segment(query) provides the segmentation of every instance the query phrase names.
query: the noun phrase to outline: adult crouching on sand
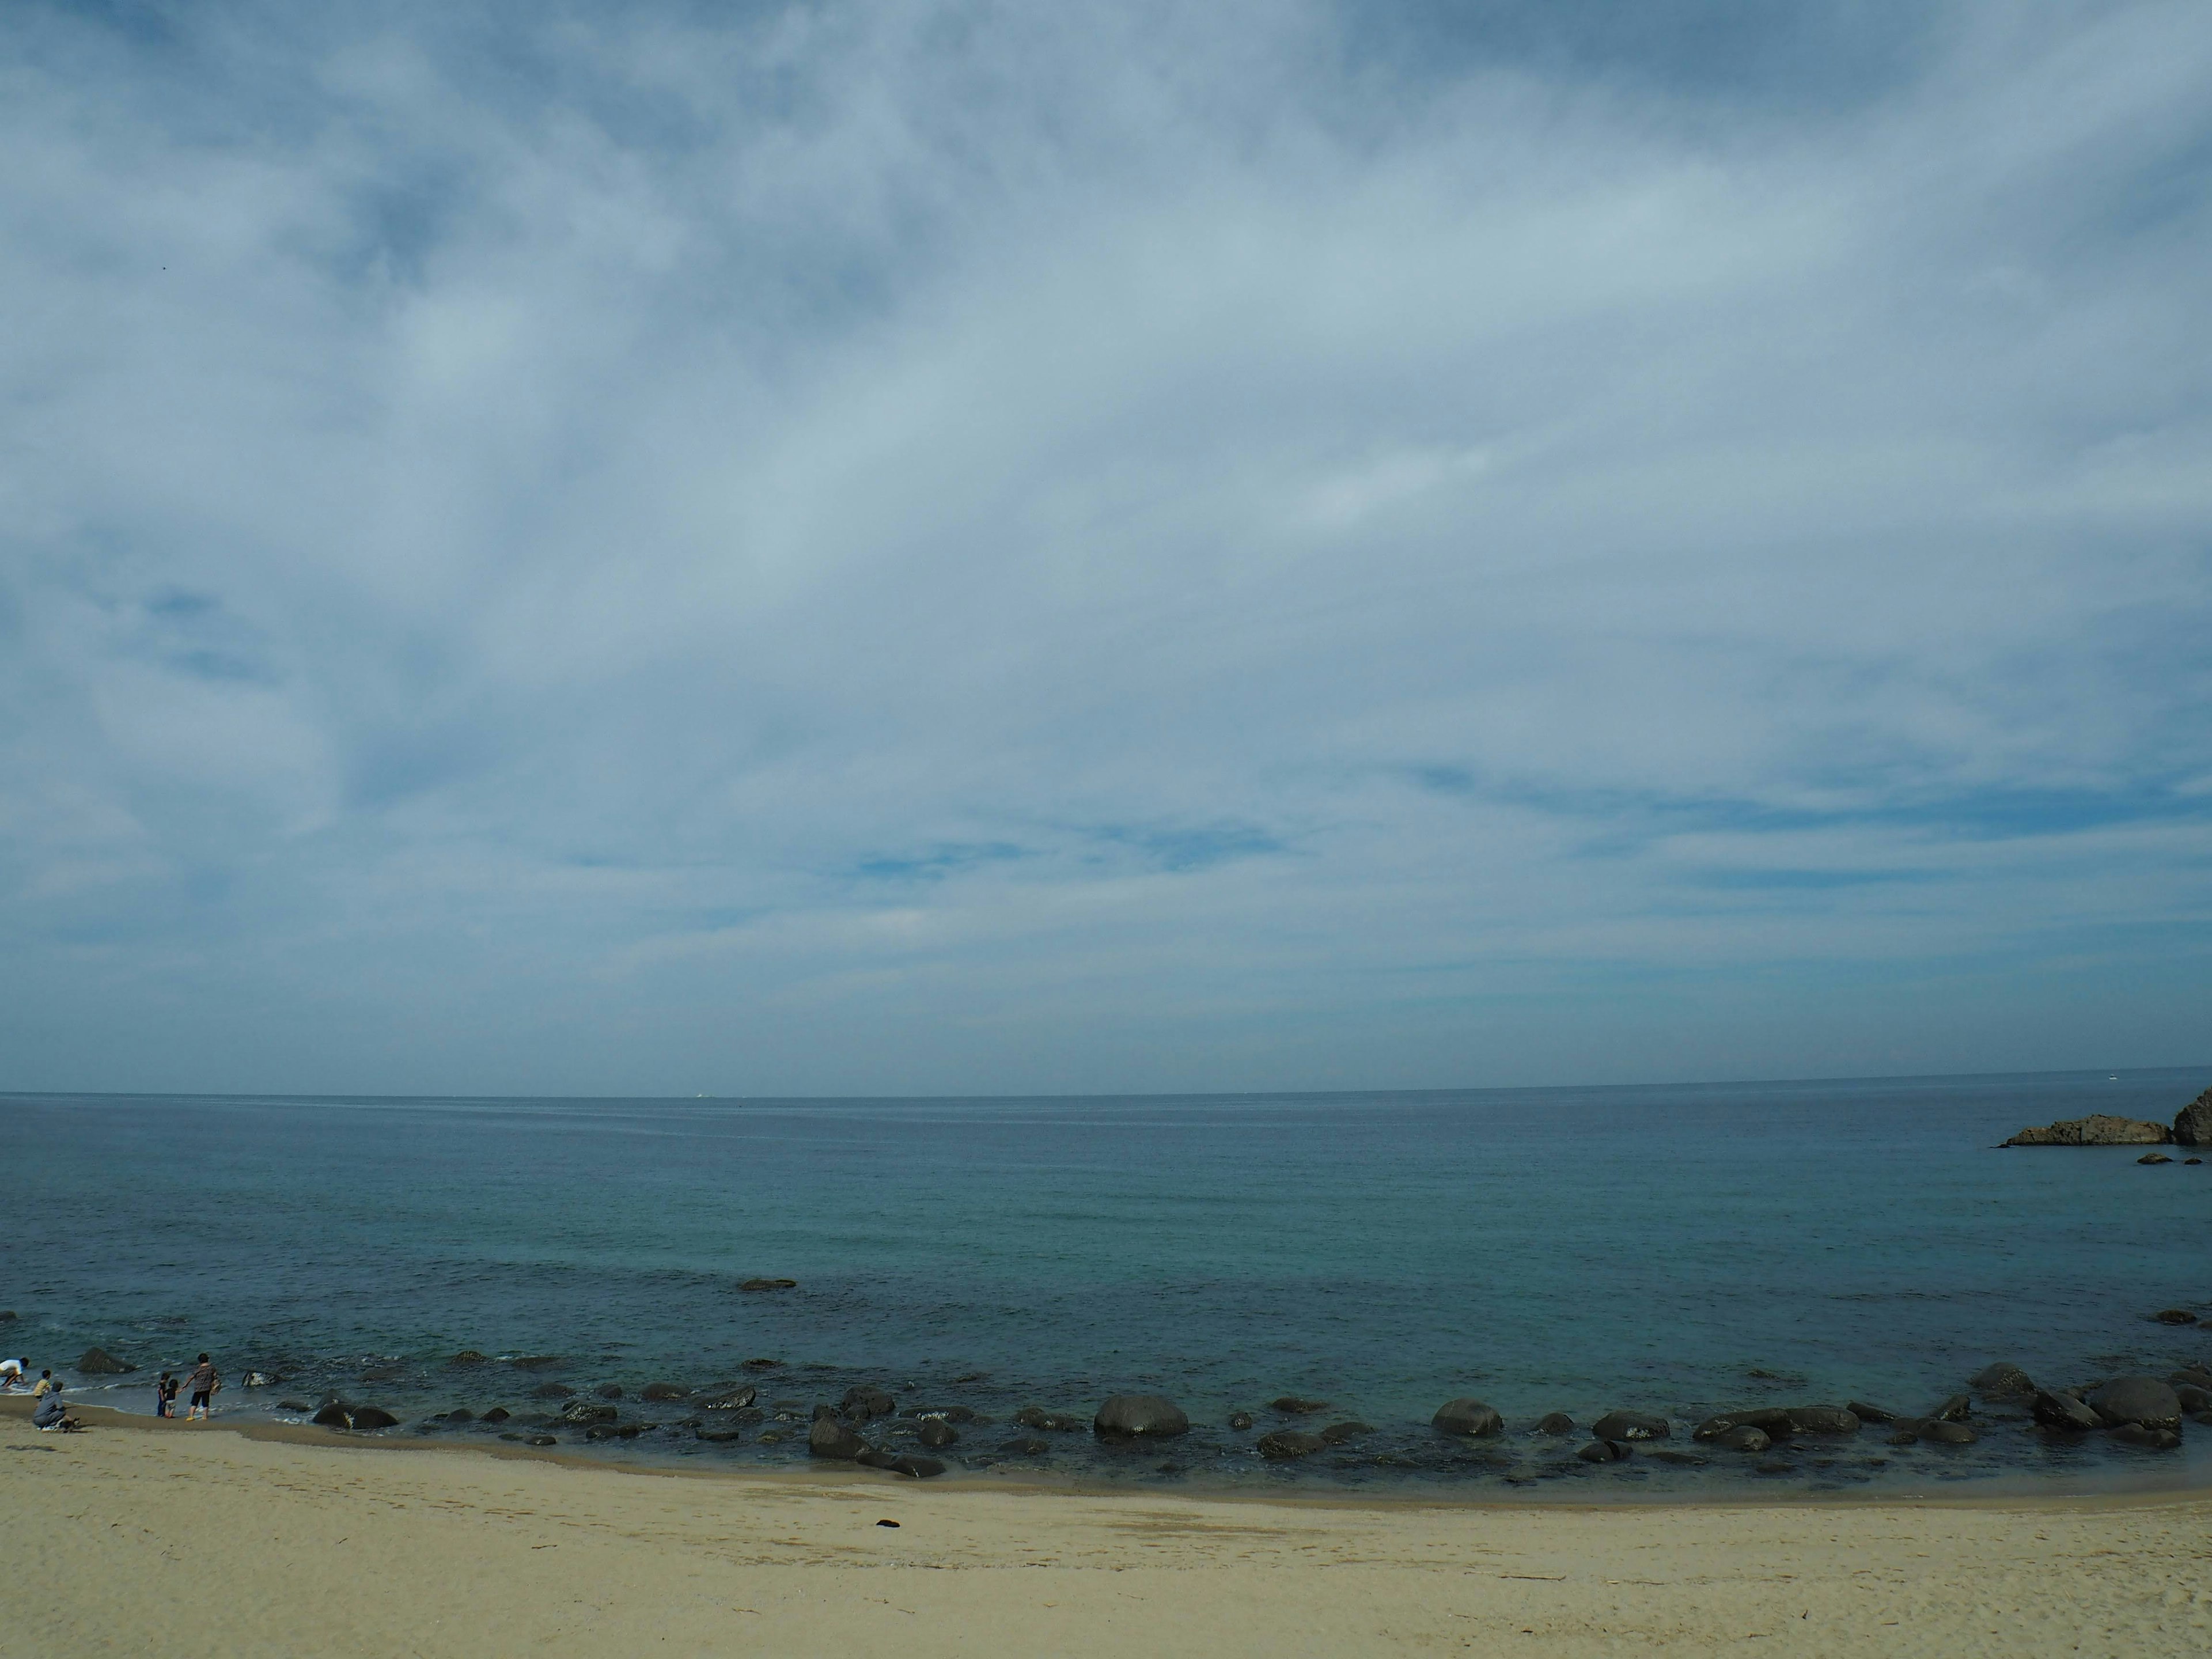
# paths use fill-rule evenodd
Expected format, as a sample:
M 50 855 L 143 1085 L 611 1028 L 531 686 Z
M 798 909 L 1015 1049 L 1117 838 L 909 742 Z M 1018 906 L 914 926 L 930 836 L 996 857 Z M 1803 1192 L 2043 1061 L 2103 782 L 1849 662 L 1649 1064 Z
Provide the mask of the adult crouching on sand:
M 52 1381 L 51 1389 L 41 1395 L 32 1416 L 33 1427 L 36 1430 L 70 1432 L 76 1431 L 82 1425 L 69 1413 L 62 1396 L 62 1384 Z
M 211 1401 L 213 1394 L 219 1391 L 222 1384 L 219 1374 L 211 1363 L 208 1352 L 198 1354 L 194 1368 L 185 1378 L 185 1386 L 190 1391 L 186 1420 L 191 1420 L 196 1417 L 201 1420 L 211 1420 Z

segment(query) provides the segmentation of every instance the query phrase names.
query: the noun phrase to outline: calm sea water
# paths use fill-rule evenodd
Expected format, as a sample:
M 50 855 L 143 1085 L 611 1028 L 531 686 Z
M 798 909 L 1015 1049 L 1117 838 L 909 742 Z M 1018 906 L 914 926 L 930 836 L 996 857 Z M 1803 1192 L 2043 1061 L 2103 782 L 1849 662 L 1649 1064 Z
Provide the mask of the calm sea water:
M 97 1343 L 143 1369 L 125 1379 L 84 1379 L 89 1399 L 150 1410 L 149 1373 L 212 1350 L 231 1379 L 227 1411 L 283 1416 L 278 1400 L 375 1401 L 415 1425 L 454 1406 L 548 1412 L 532 1391 L 549 1379 L 580 1389 L 653 1382 L 757 1381 L 768 1415 L 733 1445 L 696 1443 L 678 1405 L 643 1413 L 664 1426 L 611 1452 L 751 1464 L 803 1460 L 805 1407 L 872 1381 L 913 1403 L 966 1403 L 996 1422 L 964 1431 L 957 1463 L 1112 1479 L 1413 1486 L 1499 1496 L 1527 1481 L 1582 1489 L 1715 1490 L 1750 1479 L 1820 1486 L 2004 1478 L 2095 1484 L 2212 1480 L 2212 1428 L 2172 1455 L 2057 1443 L 1982 1407 L 1983 1444 L 1963 1451 L 1890 1448 L 1882 1434 L 1790 1448 L 1756 1476 L 1744 1461 L 1591 1469 L 1522 1431 L 1544 1412 L 1639 1407 L 1686 1423 L 1726 1406 L 1868 1401 L 1923 1412 L 1996 1358 L 2059 1384 L 2212 1358 L 2212 1325 L 2167 1328 L 2147 1317 L 2167 1306 L 2212 1312 L 2212 1165 L 2139 1167 L 2130 1150 L 1991 1151 L 2016 1127 L 2098 1110 L 2166 1120 L 2212 1078 L 2196 1071 L 1668 1087 L 1170 1098 L 689 1101 L 0 1097 L 0 1346 L 55 1364 Z M 1082 1412 L 1123 1389 L 1170 1395 L 1200 1427 L 1172 1447 L 1119 1455 L 1066 1434 L 1044 1459 L 1000 1459 L 1020 1405 Z M 1225 1418 L 1287 1393 L 1322 1398 L 1375 1433 L 1301 1464 L 1264 1465 Z M 1426 1431 L 1437 1405 L 1465 1394 L 1498 1406 L 1514 1431 L 1474 1454 Z M 750 1275 L 792 1277 L 795 1291 L 741 1292 Z M 562 1364 L 524 1373 L 500 1361 L 558 1355 Z M 249 1368 L 285 1378 L 267 1390 L 236 1386 Z M 495 1357 L 483 1367 L 445 1363 L 464 1347 Z

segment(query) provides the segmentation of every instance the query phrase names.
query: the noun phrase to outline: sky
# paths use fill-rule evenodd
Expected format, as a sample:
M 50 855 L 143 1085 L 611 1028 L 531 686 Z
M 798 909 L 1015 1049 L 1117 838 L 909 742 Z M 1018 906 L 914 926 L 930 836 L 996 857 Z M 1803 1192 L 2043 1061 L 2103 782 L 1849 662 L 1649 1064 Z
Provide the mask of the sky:
M 2212 7 L 1840 0 L 1315 0 L 1014 3 L 0 3 L 0 1090 L 763 1096 L 1425 1088 L 2212 1064 Z

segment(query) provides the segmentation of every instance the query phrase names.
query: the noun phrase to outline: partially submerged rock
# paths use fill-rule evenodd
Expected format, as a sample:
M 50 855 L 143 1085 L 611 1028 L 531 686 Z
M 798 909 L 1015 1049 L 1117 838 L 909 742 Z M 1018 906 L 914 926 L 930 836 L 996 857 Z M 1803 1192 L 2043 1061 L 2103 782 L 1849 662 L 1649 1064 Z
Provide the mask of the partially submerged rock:
M 1624 1461 L 1632 1455 L 1630 1445 L 1621 1441 L 1600 1438 L 1583 1446 L 1575 1453 L 1577 1458 L 1584 1462 L 1598 1463 Z
M 742 1281 L 738 1288 L 742 1291 L 760 1292 L 797 1288 L 797 1281 L 788 1278 L 753 1277 Z
M 2036 1387 L 2028 1375 L 2020 1366 L 2006 1362 L 1998 1362 L 1985 1368 L 1970 1379 L 1970 1387 L 1987 1398 L 2010 1398 L 2032 1396 Z
M 1535 1424 L 1535 1433 L 1554 1436 L 1573 1432 L 1576 1426 L 1571 1416 L 1565 1413 L 1554 1412 L 1545 1415 Z
M 1668 1438 L 1671 1433 L 1671 1425 L 1666 1418 L 1631 1411 L 1612 1411 L 1600 1418 L 1592 1427 L 1593 1436 L 1601 1442 L 1645 1441 Z
M 1274 1461 L 1284 1461 L 1303 1457 L 1326 1449 L 1328 1443 L 1318 1435 L 1291 1430 L 1279 1430 L 1261 1436 L 1256 1443 L 1259 1453 L 1264 1458 Z
M 1331 1402 L 1327 1401 L 1292 1395 L 1279 1396 L 1269 1403 L 1269 1409 L 1280 1413 L 1296 1415 L 1313 1414 L 1328 1409 Z
M 1486 1403 L 1470 1397 L 1462 1397 L 1446 1403 L 1432 1416 L 1432 1426 L 1440 1432 L 1461 1436 L 1486 1437 L 1498 1434 L 1504 1426 L 1500 1413 Z
M 2093 1391 L 2087 1402 L 2107 1425 L 2134 1425 L 2152 1428 L 2179 1429 L 2182 1407 L 2174 1388 L 2152 1376 L 2135 1376 L 2113 1379 Z
M 2039 1390 L 2033 1398 L 2032 1412 L 2036 1421 L 2045 1426 L 2075 1432 L 2084 1432 L 2102 1426 L 2103 1419 L 2088 1405 L 2076 1396 L 2061 1391 Z
M 2178 1114 L 2172 1127 L 2172 1139 L 2179 1144 L 2194 1146 L 2212 1146 L 2212 1088 L 2209 1088 Z
M 872 1449 L 852 1425 L 833 1416 L 815 1419 L 810 1429 L 808 1444 L 810 1455 L 836 1461 L 856 1461 L 862 1453 Z
M 2061 1121 L 2045 1127 L 2025 1128 L 2002 1144 L 2006 1147 L 2026 1146 L 2163 1145 L 2173 1141 L 2173 1131 L 2165 1125 L 2097 1113 L 2081 1119 Z
M 1097 1435 L 1109 1438 L 1164 1437 L 1182 1435 L 1189 1430 L 1189 1419 L 1183 1411 L 1164 1397 L 1145 1395 L 1117 1395 L 1108 1398 L 1100 1407 L 1091 1425 Z
M 87 1350 L 79 1358 L 76 1369 L 83 1375 L 125 1375 L 133 1371 L 137 1368 L 95 1346 Z

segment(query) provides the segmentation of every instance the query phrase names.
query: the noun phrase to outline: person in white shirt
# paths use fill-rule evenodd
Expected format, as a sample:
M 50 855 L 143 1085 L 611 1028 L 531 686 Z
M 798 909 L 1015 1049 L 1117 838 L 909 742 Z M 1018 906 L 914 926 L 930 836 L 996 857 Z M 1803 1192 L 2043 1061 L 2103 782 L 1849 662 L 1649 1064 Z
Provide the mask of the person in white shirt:
M 0 1392 L 12 1392 L 21 1383 L 26 1376 L 27 1358 L 0 1358 Z

